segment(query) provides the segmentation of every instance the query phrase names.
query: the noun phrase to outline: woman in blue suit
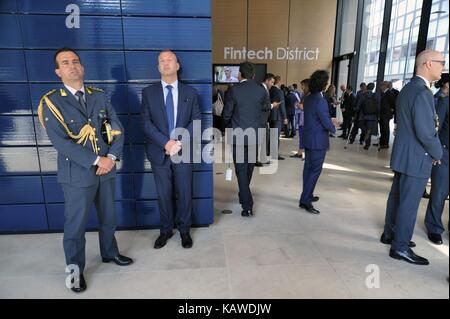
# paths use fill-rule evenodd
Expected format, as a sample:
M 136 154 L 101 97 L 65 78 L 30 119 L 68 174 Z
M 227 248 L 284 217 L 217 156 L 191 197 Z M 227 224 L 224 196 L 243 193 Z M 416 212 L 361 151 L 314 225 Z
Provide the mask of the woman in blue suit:
M 310 95 L 306 96 L 304 102 L 304 142 L 306 155 L 303 174 L 303 191 L 300 198 L 299 207 L 304 209 L 310 213 L 319 214 L 320 212 L 312 206 L 312 202 L 319 199 L 313 196 L 315 186 L 320 175 L 325 158 L 326 152 L 329 148 L 329 134 L 335 134 L 337 122 L 335 118 L 330 118 L 328 104 L 322 93 L 326 88 L 329 78 L 328 71 L 318 70 L 311 75 L 309 85 Z

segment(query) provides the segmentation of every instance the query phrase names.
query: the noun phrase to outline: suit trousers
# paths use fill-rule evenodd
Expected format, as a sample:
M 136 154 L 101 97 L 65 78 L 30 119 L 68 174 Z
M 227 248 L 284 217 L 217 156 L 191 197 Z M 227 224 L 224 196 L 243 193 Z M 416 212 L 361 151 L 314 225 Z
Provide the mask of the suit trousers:
M 239 190 L 239 201 L 241 205 L 243 210 L 253 210 L 253 199 L 252 194 L 250 189 L 250 185 L 255 164 L 255 161 L 249 158 L 249 154 L 255 154 L 255 150 L 257 147 L 257 145 L 233 145 L 233 159 L 235 168 L 235 172 L 237 177 Z
M 418 209 L 423 192 L 429 178 L 421 178 L 409 176 L 403 173 L 395 172 L 394 178 L 388 198 L 386 212 L 384 230 L 385 235 L 394 239 L 391 247 L 396 250 L 404 251 L 408 249 L 408 245 L 412 237 L 416 221 Z
M 390 118 L 388 117 L 380 117 L 379 123 L 380 127 L 380 140 L 379 144 L 380 146 L 384 146 L 389 145 L 390 133 L 390 126 L 389 128 Z
M 170 234 L 173 230 L 175 224 L 180 233 L 189 233 L 191 224 L 192 204 L 192 164 L 188 163 L 183 163 L 175 164 L 170 161 L 166 161 L 163 166 L 152 167 L 157 191 L 161 226 L 160 232 L 163 234 Z
M 449 152 L 448 148 L 443 148 L 443 160 L 441 165 L 437 165 L 432 168 L 430 197 L 427 208 L 425 219 L 425 225 L 428 233 L 441 234 L 445 231 L 442 221 L 442 216 L 445 204 L 445 201 L 449 194 L 449 166 L 448 162 L 449 156 Z
M 270 120 L 269 122 L 269 126 L 271 129 L 275 129 L 277 132 L 276 137 L 277 135 L 277 149 L 279 149 L 280 143 L 280 134 L 282 125 L 282 121 L 278 120 Z M 270 135 L 269 133 L 269 137 L 267 140 L 267 150 L 270 151 L 270 143 L 271 143 L 270 139 Z
M 311 205 L 314 191 L 316 185 L 321 173 L 326 154 L 326 149 L 321 150 L 317 150 L 305 149 L 305 160 L 303 174 L 303 190 L 300 199 L 300 204 Z
M 105 181 L 99 182 L 96 185 L 88 187 L 75 187 L 68 184 L 61 184 L 63 190 L 65 201 L 65 217 L 63 245 L 67 265 L 78 265 L 81 274 L 85 267 L 85 231 L 86 225 L 93 202 L 97 210 L 100 248 L 102 258 L 115 258 L 119 253 L 117 243 L 114 235 L 116 228 L 116 219 L 114 199 L 115 193 L 115 177 Z

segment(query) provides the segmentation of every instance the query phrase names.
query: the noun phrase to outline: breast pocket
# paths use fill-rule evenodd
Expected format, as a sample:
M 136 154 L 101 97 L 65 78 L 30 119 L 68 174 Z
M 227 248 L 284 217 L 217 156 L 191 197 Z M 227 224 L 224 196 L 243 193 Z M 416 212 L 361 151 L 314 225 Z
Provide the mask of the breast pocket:
M 71 172 L 70 174 L 71 168 L 71 162 L 68 158 L 61 155 L 59 156 L 58 157 L 58 167 L 57 178 L 59 183 L 70 183 L 70 178 Z

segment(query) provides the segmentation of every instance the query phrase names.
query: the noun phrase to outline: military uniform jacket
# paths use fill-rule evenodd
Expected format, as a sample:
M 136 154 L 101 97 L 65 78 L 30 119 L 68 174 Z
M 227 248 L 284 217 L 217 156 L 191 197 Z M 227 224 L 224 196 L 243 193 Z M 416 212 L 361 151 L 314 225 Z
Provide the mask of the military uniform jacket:
M 443 154 L 441 144 L 438 137 L 437 116 L 435 111 L 433 95 L 430 89 L 426 87 L 425 81 L 418 77 L 414 77 L 401 91 L 398 97 L 396 110 L 397 122 L 397 133 L 394 142 L 390 164 L 392 170 L 414 177 L 423 178 L 429 178 L 431 174 L 432 164 L 432 160 L 440 160 Z
M 63 117 L 65 122 L 72 133 L 76 135 L 86 124 L 90 124 L 95 132 L 95 138 L 98 154 L 95 153 L 93 145 L 89 139 L 85 144 L 77 144 L 77 141 L 68 136 L 67 132 L 63 126 L 49 108 L 44 101 L 43 110 L 43 120 L 49 138 L 58 153 L 57 159 L 58 167 L 58 182 L 68 184 L 79 187 L 86 187 L 94 185 L 99 181 L 106 180 L 115 177 L 116 173 L 115 166 L 110 173 L 100 176 L 96 175 L 97 166 L 93 165 L 97 157 L 112 154 L 119 160 L 122 152 L 124 140 L 123 128 L 114 110 L 107 99 L 106 94 L 99 89 L 85 87 L 85 98 L 87 109 L 83 109 L 82 105 L 78 101 L 76 97 L 71 94 L 69 90 L 62 86 L 61 88 L 47 95 L 50 100 L 57 108 Z M 121 131 L 120 135 L 114 137 L 113 141 L 110 146 L 105 142 L 101 136 L 102 121 L 101 114 L 106 114 L 110 122 L 112 129 Z

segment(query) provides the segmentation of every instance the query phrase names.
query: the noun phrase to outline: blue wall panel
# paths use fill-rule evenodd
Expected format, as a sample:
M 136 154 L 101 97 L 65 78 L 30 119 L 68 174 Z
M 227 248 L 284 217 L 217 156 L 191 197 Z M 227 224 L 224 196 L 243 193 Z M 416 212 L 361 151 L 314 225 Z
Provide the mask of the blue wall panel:
M 211 0 L 173 0 L 169 1 L 165 0 L 151 0 L 151 5 L 148 5 L 148 0 L 121 0 L 122 12 L 126 14 L 150 15 L 155 16 L 194 16 L 211 17 Z
M 41 231 L 48 230 L 45 204 L 40 204 L 38 205 L 0 205 L 0 232 L 20 232 Z
M 85 70 L 85 84 L 104 89 L 124 128 L 125 144 L 121 161 L 117 162 L 116 204 L 119 227 L 149 226 L 158 227 L 160 222 L 156 190 L 150 163 L 145 155 L 145 139 L 141 128 L 140 109 L 142 88 L 161 79 L 156 65 L 159 50 L 169 48 L 176 51 L 181 67 L 179 79 L 191 85 L 197 90 L 202 116 L 202 131 L 211 126 L 211 5 L 210 0 L 12 0 L 0 0 L 0 64 L 0 232 L 14 232 L 56 230 L 61 231 L 64 223 L 64 200 L 61 188 L 57 181 L 57 154 L 37 117 L 37 106 L 42 95 L 61 86 L 60 79 L 55 75 L 53 58 L 55 50 L 62 46 L 74 47 L 79 54 Z M 213 223 L 213 165 L 201 162 L 194 164 L 193 201 L 193 223 L 203 225 Z M 65 9 L 73 3 L 80 8 L 80 28 L 67 28 L 66 23 L 70 12 Z M 94 228 L 98 225 L 94 207 L 87 227 Z M 209 137 L 202 142 L 209 142 Z
M 85 68 L 85 81 L 98 82 L 104 81 L 113 82 L 122 82 L 126 80 L 125 75 L 124 61 L 122 52 L 106 51 L 79 51 L 79 53 L 82 63 Z M 28 73 L 30 81 L 39 82 L 56 82 L 60 85 L 59 79 L 54 71 L 55 67 L 53 62 L 54 50 L 38 50 L 34 51 L 25 51 L 28 69 Z M 0 73 L 1 71 L 1 61 L 0 63 Z M 1 80 L 1 72 L 0 74 L 0 82 Z
M 0 12 L 3 13 L 12 13 L 17 11 L 16 2 L 16 0 L 4 0 L 0 1 Z
M 8 50 L 4 51 L 0 50 L 0 82 L 27 82 L 27 72 L 25 66 L 25 61 L 24 56 L 22 51 L 18 50 Z
M 96 17 L 80 16 L 80 28 L 66 28 L 66 16 L 26 15 L 22 15 L 20 20 L 24 36 L 23 42 L 25 47 L 40 49 L 68 46 L 75 47 L 79 49 L 122 49 L 123 45 L 122 27 L 120 17 Z
M 29 84 L 21 84 L 17 83 L 13 84 L 0 83 L 0 115 L 8 115 L 31 114 L 31 105 L 29 89 Z
M 170 48 L 174 50 L 180 49 L 187 50 L 208 50 L 211 46 L 210 19 L 162 18 L 141 18 L 131 17 L 129 18 L 124 18 L 124 37 L 126 49 L 161 49 Z
M 158 51 L 148 51 L 144 52 L 138 51 L 126 51 L 125 54 L 127 69 L 127 76 L 130 81 L 155 82 L 160 80 L 160 76 L 157 67 L 157 57 L 159 53 Z M 176 52 L 180 64 L 182 69 L 180 73 L 180 79 L 189 82 L 211 83 L 211 56 L 210 52 Z
M 71 4 L 76 4 L 80 10 L 80 14 L 90 14 L 103 15 L 120 14 L 120 0 L 57 0 L 59 1 L 51 0 L 18 0 L 18 8 L 19 12 L 28 13 L 43 13 L 62 14 L 66 14 L 66 7 Z
M 0 147 L 0 175 L 27 175 L 40 174 L 40 171 L 37 150 L 35 146 L 29 147 Z
M 0 204 L 27 204 L 42 203 L 44 202 L 41 178 L 40 176 L 0 176 L 0 189 L 2 190 L 0 193 Z
M 16 15 L 0 14 L 0 30 L 3 30 L 0 33 L 0 47 L 5 48 L 22 48 L 23 43 L 19 26 L 19 22 Z

